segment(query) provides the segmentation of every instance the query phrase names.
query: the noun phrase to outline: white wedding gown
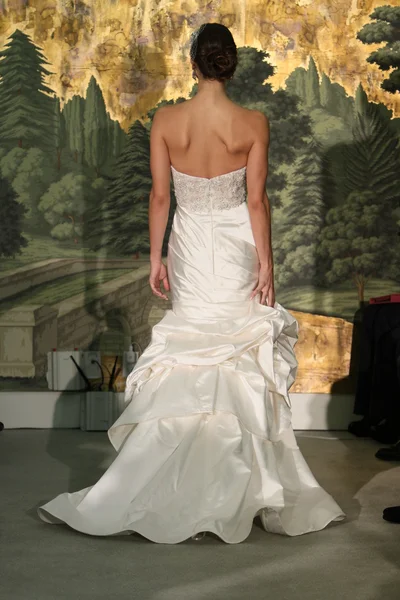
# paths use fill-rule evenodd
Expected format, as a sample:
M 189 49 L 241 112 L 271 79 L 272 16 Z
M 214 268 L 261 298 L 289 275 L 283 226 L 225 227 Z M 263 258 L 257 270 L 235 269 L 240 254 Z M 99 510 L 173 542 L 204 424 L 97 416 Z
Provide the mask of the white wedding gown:
M 249 536 L 255 515 L 259 515 L 266 531 L 291 536 L 320 530 L 332 521 L 342 520 L 345 516 L 335 500 L 318 484 L 298 448 L 291 424 L 291 412 L 288 391 L 295 378 L 297 364 L 293 349 L 298 333 L 298 322 L 277 302 L 273 308 L 260 304 L 260 297 L 248 300 L 257 280 L 258 261 L 246 200 L 246 167 L 209 179 L 182 173 L 172 168 L 177 205 L 170 237 L 167 261 L 172 307 L 152 330 L 152 337 L 126 381 L 126 408 L 108 431 L 109 439 L 117 452 L 115 459 L 95 485 L 72 493 L 62 493 L 37 509 L 41 518 L 48 523 L 64 523 L 85 534 L 105 536 L 136 532 L 155 542 L 173 544 L 187 539 L 199 532 L 212 532 L 228 543 L 239 543 Z

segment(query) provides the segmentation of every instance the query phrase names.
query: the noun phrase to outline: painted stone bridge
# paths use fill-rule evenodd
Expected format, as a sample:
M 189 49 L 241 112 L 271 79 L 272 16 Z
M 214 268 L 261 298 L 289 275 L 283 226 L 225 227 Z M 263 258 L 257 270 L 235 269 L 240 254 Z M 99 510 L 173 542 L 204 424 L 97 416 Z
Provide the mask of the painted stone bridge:
M 47 352 L 54 348 L 58 350 L 87 349 L 105 349 L 96 346 L 95 340 L 101 340 L 101 334 L 111 330 L 120 332 L 123 348 L 119 340 L 117 351 L 127 350 L 132 341 L 138 342 L 142 348 L 148 343 L 151 333 L 151 328 L 163 315 L 168 303 L 157 298 L 152 294 L 148 283 L 149 267 L 148 263 L 143 266 L 130 270 L 124 275 L 100 284 L 93 288 L 57 303 L 38 305 L 16 304 L 10 309 L 0 315 L 0 377 L 43 377 L 47 368 Z
M 87 349 L 98 349 L 106 353 L 127 350 L 132 342 L 138 343 L 143 351 L 150 340 L 152 327 L 162 318 L 166 309 L 171 308 L 171 303 L 152 295 L 148 280 L 150 267 L 147 263 L 119 277 L 98 285 L 94 288 L 55 304 L 14 306 L 0 315 L 0 377 L 35 378 L 44 377 L 47 367 L 47 352 L 54 348 L 58 350 Z M 293 392 L 309 392 L 329 393 L 333 383 L 348 378 L 349 372 L 353 324 L 341 319 L 290 311 L 300 323 L 300 334 L 296 350 L 299 367 L 297 380 L 292 388 Z

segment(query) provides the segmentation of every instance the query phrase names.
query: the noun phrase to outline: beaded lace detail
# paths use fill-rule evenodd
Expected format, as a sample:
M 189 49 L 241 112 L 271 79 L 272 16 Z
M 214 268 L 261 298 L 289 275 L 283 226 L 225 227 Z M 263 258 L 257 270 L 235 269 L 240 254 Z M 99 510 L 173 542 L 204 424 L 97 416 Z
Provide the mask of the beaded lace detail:
M 205 213 L 228 210 L 238 206 L 244 202 L 246 198 L 246 166 L 236 170 L 210 178 L 199 177 L 180 172 L 171 166 L 174 186 L 176 198 L 178 205 L 191 212 L 198 213 Z

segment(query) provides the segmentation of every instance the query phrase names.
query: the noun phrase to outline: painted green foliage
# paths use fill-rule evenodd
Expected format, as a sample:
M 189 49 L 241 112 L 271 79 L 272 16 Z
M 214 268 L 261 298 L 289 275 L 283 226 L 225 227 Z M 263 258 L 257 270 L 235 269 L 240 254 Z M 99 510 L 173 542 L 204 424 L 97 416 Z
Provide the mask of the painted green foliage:
M 363 302 L 366 282 L 373 276 L 400 281 L 398 232 L 400 221 L 400 151 L 398 119 L 392 119 L 392 113 L 384 105 L 370 103 L 360 83 L 354 99 L 348 98 L 343 89 L 322 74 L 319 95 L 315 85 L 315 63 L 310 59 L 309 70 L 301 68 L 288 77 L 288 89 L 299 98 L 300 104 L 313 120 L 314 138 L 310 138 L 305 152 L 300 152 L 292 169 L 284 206 L 277 221 L 277 235 L 274 240 L 274 255 L 276 259 L 276 279 L 278 286 L 287 287 L 311 284 L 318 287 L 326 287 L 351 281 L 356 288 L 359 300 Z M 343 126 L 335 129 L 329 114 L 339 118 Z M 323 120 L 331 135 L 323 135 Z M 320 143 L 316 144 L 315 136 L 320 137 Z
M 289 201 L 284 208 L 279 230 L 277 235 L 273 237 L 273 245 L 275 261 L 275 275 L 277 286 L 290 286 L 308 283 L 318 284 L 319 266 L 317 252 L 319 236 L 323 227 L 327 209 L 324 200 L 323 192 L 324 180 L 324 169 L 321 145 L 312 137 L 308 142 L 306 150 L 299 155 L 296 161 L 292 172 Z
M 0 246 L 0 255 L 4 257 L 12 256 L 23 248 L 27 246 L 28 242 L 21 232 L 23 226 L 21 225 L 25 210 L 22 204 L 17 201 L 15 192 L 5 178 L 0 178 L 0 221 L 1 225 Z
M 150 145 L 148 132 L 142 123 L 136 120 L 130 128 L 125 146 L 116 164 L 114 175 L 108 183 L 106 192 L 98 206 L 100 213 L 94 214 L 91 222 L 93 226 L 91 238 L 92 249 L 110 248 L 125 255 L 142 251 L 149 252 L 148 217 L 148 199 L 152 184 L 149 164 L 150 160 Z
M 375 8 L 370 17 L 374 22 L 365 24 L 356 37 L 365 44 L 370 44 L 385 43 L 385 45 L 370 54 L 367 60 L 370 64 L 376 64 L 383 71 L 391 70 L 389 76 L 382 81 L 381 88 L 386 91 L 393 94 L 400 91 L 400 62 L 399 58 L 400 48 L 400 6 L 395 6 L 384 5 Z
M 365 284 L 368 278 L 384 274 L 391 256 L 392 242 L 396 234 L 396 227 L 391 216 L 390 206 L 381 201 L 371 190 L 351 192 L 343 205 L 332 209 L 328 212 L 325 225 L 322 231 L 318 253 L 329 258 L 329 264 L 325 276 L 328 283 L 333 284 L 346 280 L 353 280 L 358 292 L 359 300 L 364 300 L 364 294 Z
M 267 192 L 273 208 L 273 236 L 277 286 L 281 289 L 307 285 L 322 288 L 353 281 L 362 300 L 366 280 L 374 275 L 400 281 L 398 242 L 400 171 L 399 122 L 384 105 L 370 103 L 360 84 L 354 98 L 324 73 L 319 73 L 314 58 L 310 57 L 307 67 L 298 67 L 287 77 L 285 89 L 273 90 L 269 80 L 276 68 L 269 63 L 269 53 L 250 47 L 241 47 L 239 51 L 239 64 L 233 80 L 227 83 L 227 96 L 240 105 L 263 112 L 270 118 L 271 132 Z M 131 256 L 149 252 L 148 203 L 151 185 L 149 136 L 154 113 L 160 106 L 184 102 L 185 98 L 162 101 L 148 112 L 146 122 L 135 121 L 126 134 L 107 111 L 102 91 L 94 76 L 89 79 L 85 97 L 75 95 L 63 104 L 45 84 L 47 60 L 27 35 L 16 29 L 0 55 L 0 156 L 1 214 L 5 242 L 0 245 L 0 256 L 14 256 L 26 247 L 22 233 L 45 236 L 73 245 L 81 243 L 94 252 L 102 250 L 114 256 Z M 388 84 L 395 90 L 398 74 L 395 58 L 398 30 L 399 10 L 394 7 L 380 7 L 370 16 L 377 21 L 360 30 L 359 39 L 365 43 L 387 42 L 383 50 L 370 56 L 381 68 L 393 67 Z M 165 256 L 176 202 L 171 184 L 171 205 L 163 249 Z M 190 96 L 197 92 L 194 84 Z
M 75 95 L 62 106 L 52 90 L 44 84 L 44 79 L 51 73 L 43 66 L 48 64 L 40 50 L 27 35 L 17 29 L 11 36 L 0 56 L 0 176 L 6 180 L 14 192 L 16 202 L 21 204 L 20 218 L 15 219 L 12 210 L 7 211 L 3 223 L 3 239 L 14 239 L 8 247 L 1 246 L 0 255 L 14 257 L 26 246 L 17 242 L 23 238 L 10 233 L 17 227 L 33 235 L 50 236 L 54 239 L 78 243 L 84 233 L 85 213 L 89 213 L 111 174 L 116 160 L 124 145 L 125 134 L 117 121 L 113 120 L 106 111 L 103 95 L 94 77 L 90 79 L 85 98 Z

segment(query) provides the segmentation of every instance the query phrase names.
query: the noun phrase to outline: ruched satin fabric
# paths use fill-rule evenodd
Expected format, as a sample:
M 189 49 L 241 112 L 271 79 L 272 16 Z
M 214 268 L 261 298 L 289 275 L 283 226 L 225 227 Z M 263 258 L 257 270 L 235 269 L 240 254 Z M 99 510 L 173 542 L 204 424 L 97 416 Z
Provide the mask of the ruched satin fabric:
M 211 531 L 228 543 L 238 543 L 248 538 L 255 515 L 259 515 L 266 532 L 292 536 L 318 531 L 334 520 L 346 517 L 336 502 L 316 481 L 299 449 L 292 429 L 289 390 L 295 379 L 297 366 L 294 349 L 298 334 L 298 322 L 277 302 L 273 308 L 259 303 L 260 298 L 248 299 L 257 281 L 258 260 L 246 201 L 229 208 L 218 196 L 226 188 L 232 190 L 240 174 L 239 170 L 210 180 L 174 172 L 180 191 L 169 242 L 167 261 L 172 307 L 153 328 L 151 340 L 127 379 L 124 411 L 108 431 L 109 439 L 117 452 L 115 460 L 95 485 L 73 493 L 63 493 L 38 509 L 41 518 L 50 523 L 65 523 L 77 530 L 92 535 L 114 535 L 135 531 L 157 543 L 179 543 L 202 531 Z M 211 210 L 197 213 L 193 198 L 206 193 Z

